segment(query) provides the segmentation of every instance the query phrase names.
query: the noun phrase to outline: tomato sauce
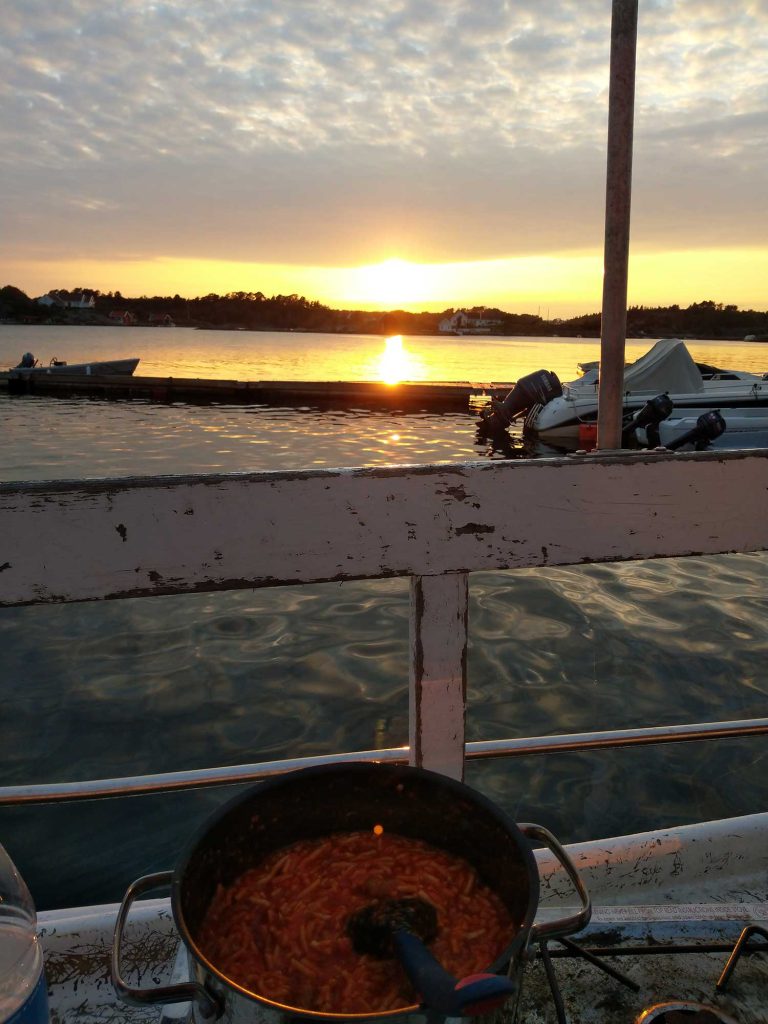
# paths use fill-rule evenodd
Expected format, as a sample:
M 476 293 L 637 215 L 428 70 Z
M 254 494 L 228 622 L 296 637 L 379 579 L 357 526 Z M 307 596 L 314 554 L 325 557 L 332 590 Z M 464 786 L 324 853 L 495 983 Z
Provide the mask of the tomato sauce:
M 511 940 L 516 927 L 506 907 L 466 860 L 417 840 L 389 833 L 353 832 L 298 842 L 275 852 L 227 887 L 218 887 L 202 925 L 197 943 L 212 964 L 230 980 L 259 995 L 288 1006 L 316 1012 L 359 1014 L 396 1010 L 420 1002 L 398 961 L 357 954 L 345 930 L 351 914 L 378 900 L 413 896 L 430 902 L 438 912 L 438 935 L 430 949 L 441 964 L 458 978 L 487 969 Z

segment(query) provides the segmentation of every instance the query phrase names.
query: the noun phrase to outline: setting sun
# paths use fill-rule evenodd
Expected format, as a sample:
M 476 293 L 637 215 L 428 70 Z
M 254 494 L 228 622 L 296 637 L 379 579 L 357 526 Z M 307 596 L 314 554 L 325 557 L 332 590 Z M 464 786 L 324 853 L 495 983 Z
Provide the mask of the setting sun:
M 416 264 L 397 258 L 391 258 L 377 264 L 359 267 L 349 271 L 350 285 L 352 290 L 367 302 L 375 303 L 387 308 L 408 306 L 418 302 L 427 303 L 433 299 L 439 277 L 438 268 L 427 264 Z

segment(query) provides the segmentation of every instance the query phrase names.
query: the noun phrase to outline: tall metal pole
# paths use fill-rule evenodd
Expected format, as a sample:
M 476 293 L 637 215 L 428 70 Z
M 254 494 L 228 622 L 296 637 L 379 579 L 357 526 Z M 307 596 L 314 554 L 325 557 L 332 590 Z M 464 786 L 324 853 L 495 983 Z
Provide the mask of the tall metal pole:
M 612 11 L 607 162 L 603 295 L 602 302 L 600 378 L 599 382 L 598 449 L 615 449 L 621 447 L 621 431 L 625 353 L 633 133 L 638 0 L 613 0 Z

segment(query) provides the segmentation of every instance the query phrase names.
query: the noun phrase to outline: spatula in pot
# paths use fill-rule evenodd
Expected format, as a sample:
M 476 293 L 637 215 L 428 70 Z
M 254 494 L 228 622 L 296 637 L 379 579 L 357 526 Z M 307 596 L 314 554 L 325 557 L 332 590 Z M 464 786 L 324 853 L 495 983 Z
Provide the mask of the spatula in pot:
M 435 940 L 438 930 L 437 912 L 432 904 L 420 898 L 381 899 L 352 914 L 347 921 L 347 931 L 356 952 L 380 958 L 398 958 L 412 985 L 426 1006 L 448 1016 L 466 1016 L 490 1012 L 516 992 L 516 986 L 508 978 L 489 973 L 474 974 L 458 980 L 445 970 L 426 946 Z

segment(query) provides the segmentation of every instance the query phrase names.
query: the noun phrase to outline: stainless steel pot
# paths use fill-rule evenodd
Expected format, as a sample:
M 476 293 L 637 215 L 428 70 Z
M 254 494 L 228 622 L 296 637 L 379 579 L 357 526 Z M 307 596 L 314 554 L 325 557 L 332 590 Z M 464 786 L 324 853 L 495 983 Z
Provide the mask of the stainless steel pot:
M 298 841 L 341 832 L 368 831 L 380 823 L 386 831 L 420 839 L 466 859 L 504 902 L 516 926 L 507 946 L 487 971 L 507 974 L 518 982 L 534 942 L 579 931 L 588 923 L 591 912 L 589 897 L 572 862 L 556 839 L 542 826 L 515 823 L 490 801 L 466 785 L 439 774 L 407 766 L 353 763 L 315 767 L 272 778 L 233 799 L 208 820 L 189 842 L 175 870 L 141 877 L 128 888 L 117 918 L 112 955 L 112 979 L 118 995 L 127 1002 L 141 1005 L 192 1001 L 197 1022 L 220 1020 L 229 1024 L 286 1024 L 290 1020 L 351 1020 L 350 1016 L 311 1012 L 273 1002 L 268 992 L 251 992 L 225 976 L 208 958 L 196 937 L 218 885 L 227 886 L 270 853 Z M 173 917 L 187 952 L 191 982 L 145 990 L 129 986 L 120 974 L 122 938 L 130 906 L 137 897 L 162 886 L 170 886 Z M 545 924 L 533 925 L 539 901 L 539 877 L 530 841 L 548 846 L 562 864 L 578 892 L 583 906 L 578 913 Z M 397 1018 L 398 1022 L 425 1021 L 430 1008 L 413 1005 L 394 1011 L 355 1015 L 355 1020 Z

